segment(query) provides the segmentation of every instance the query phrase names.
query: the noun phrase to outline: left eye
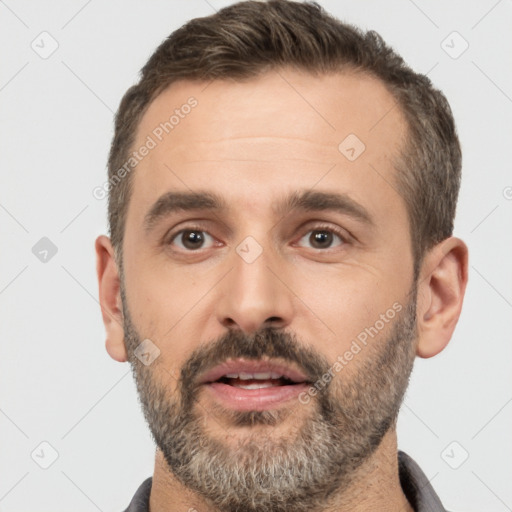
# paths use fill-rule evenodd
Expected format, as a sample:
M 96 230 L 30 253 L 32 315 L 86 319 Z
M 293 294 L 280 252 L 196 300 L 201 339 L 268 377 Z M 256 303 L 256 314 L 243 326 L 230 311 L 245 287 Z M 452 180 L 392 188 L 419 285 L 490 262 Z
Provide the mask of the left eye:
M 214 240 L 212 236 L 202 230 L 192 229 L 184 230 L 179 232 L 171 239 L 170 243 L 176 243 L 181 249 L 190 250 L 195 250 L 207 248 L 212 246 Z M 208 244 L 208 247 L 205 247 L 205 244 Z
M 299 240 L 298 245 L 303 247 L 306 246 L 303 241 L 306 240 L 305 244 L 309 242 L 314 249 L 326 249 L 331 248 L 333 243 L 336 239 L 340 242 L 336 245 L 341 245 L 345 242 L 340 235 L 336 234 L 334 231 L 327 229 L 316 229 L 310 231 Z

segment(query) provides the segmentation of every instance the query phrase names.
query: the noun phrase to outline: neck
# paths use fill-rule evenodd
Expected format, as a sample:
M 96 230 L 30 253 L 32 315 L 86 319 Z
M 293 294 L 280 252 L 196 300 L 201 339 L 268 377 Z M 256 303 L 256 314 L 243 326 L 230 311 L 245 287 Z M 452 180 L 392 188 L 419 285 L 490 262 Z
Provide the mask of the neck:
M 378 510 L 382 512 L 415 512 L 403 493 L 400 483 L 398 469 L 396 435 L 396 430 L 390 430 L 386 435 L 380 445 L 371 458 L 358 468 L 357 474 L 353 475 L 352 482 L 345 490 L 343 494 L 334 495 L 319 512 L 365 512 L 369 510 Z M 208 504 L 199 496 L 181 484 L 169 469 L 161 451 L 157 450 L 156 454 L 152 488 L 150 499 L 150 512 L 180 512 L 185 511 L 220 512 Z

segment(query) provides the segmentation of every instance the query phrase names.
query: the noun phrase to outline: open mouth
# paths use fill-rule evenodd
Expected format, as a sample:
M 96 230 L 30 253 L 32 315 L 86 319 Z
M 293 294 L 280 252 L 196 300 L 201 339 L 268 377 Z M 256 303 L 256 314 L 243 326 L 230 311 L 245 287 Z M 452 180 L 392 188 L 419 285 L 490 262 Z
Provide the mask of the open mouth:
M 271 361 L 258 360 L 254 361 L 239 359 L 237 360 L 229 360 L 206 373 L 200 381 L 223 405 L 240 410 L 261 410 L 272 408 L 297 396 L 309 386 L 308 378 L 301 372 L 289 366 Z
M 295 384 L 292 380 L 273 372 L 269 372 L 252 374 L 243 372 L 239 374 L 235 373 L 225 375 L 216 381 L 218 382 L 244 389 L 260 389 L 278 386 L 292 385 Z

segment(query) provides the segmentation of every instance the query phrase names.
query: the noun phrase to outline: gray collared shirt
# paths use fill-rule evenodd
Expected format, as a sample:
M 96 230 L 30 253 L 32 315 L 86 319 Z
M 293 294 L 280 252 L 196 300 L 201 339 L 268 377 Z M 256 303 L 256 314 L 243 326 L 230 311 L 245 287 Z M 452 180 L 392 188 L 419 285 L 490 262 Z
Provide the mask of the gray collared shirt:
M 415 512 L 447 512 L 445 509 L 426 476 L 418 465 L 413 459 L 403 452 L 398 451 L 399 472 L 400 482 L 404 493 Z M 125 512 L 149 512 L 149 501 L 152 483 L 152 478 L 150 477 L 143 482 L 137 491 Z

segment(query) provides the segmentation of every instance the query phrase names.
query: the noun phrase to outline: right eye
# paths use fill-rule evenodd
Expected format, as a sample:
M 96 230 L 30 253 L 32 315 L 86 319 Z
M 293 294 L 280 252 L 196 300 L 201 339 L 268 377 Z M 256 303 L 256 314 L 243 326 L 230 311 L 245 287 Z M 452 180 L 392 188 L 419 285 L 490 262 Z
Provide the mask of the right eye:
M 176 245 L 181 249 L 187 251 L 194 251 L 202 249 L 207 249 L 213 247 L 214 243 L 213 237 L 203 230 L 194 228 L 187 228 L 179 231 L 170 238 L 168 245 Z

